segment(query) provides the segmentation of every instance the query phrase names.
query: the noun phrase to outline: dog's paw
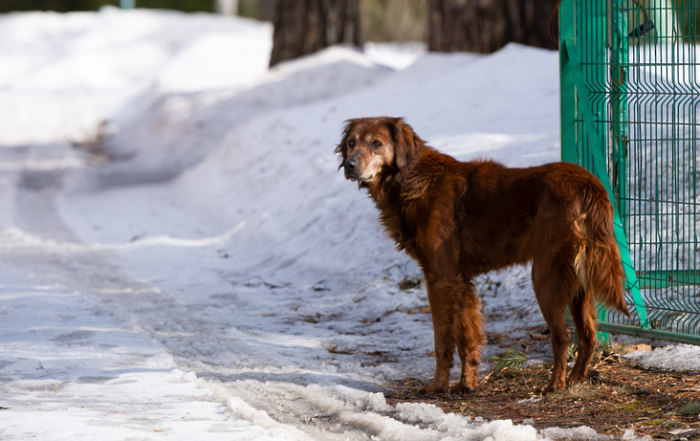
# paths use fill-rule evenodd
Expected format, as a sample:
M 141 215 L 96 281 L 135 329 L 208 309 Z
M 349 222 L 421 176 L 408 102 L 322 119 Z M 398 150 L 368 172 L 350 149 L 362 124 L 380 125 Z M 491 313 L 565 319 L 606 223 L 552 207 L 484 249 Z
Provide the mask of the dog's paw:
M 563 386 L 553 386 L 550 384 L 542 390 L 541 395 L 544 396 L 557 391 L 565 389 L 565 387 Z
M 436 394 L 442 394 L 446 392 L 447 391 L 447 387 L 443 387 L 433 382 L 431 384 L 420 389 L 419 392 L 421 395 Z
M 427 388 L 422 388 L 419 390 L 419 394 L 422 395 L 442 394 L 446 392 L 444 388 L 438 388 L 433 390 L 426 387 Z
M 450 392 L 451 392 L 455 394 L 468 394 L 474 392 L 476 389 L 476 387 L 472 387 L 463 382 L 460 382 L 456 384 L 452 386 L 451 385 Z

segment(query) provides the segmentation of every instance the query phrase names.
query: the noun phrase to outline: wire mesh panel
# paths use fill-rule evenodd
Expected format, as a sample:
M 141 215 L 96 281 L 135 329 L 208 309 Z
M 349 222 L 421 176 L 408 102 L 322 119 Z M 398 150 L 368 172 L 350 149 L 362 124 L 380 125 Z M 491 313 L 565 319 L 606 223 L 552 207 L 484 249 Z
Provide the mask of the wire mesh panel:
M 562 97 L 562 159 L 583 165 L 595 173 L 608 188 L 616 207 L 616 234 L 625 264 L 628 288 L 626 298 L 633 316 L 632 322 L 616 313 L 601 311 L 601 328 L 700 344 L 700 197 L 698 164 L 700 88 L 700 2 L 691 0 L 563 0 L 560 8 Z

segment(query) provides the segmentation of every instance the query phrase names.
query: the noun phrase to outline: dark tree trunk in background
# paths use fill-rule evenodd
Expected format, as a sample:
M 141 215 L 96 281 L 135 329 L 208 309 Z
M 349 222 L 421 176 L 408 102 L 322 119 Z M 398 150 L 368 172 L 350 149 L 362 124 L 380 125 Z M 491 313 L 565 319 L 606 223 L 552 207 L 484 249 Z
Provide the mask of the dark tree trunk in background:
M 550 18 L 557 0 L 429 0 L 429 30 L 428 45 L 430 51 L 447 52 L 462 51 L 488 53 L 495 51 L 510 42 L 516 42 L 532 46 L 555 49 L 557 46 L 550 36 L 549 28 Z M 554 20 L 554 33 L 558 36 L 558 20 Z
M 360 34 L 360 0 L 276 0 L 273 15 L 274 33 L 270 67 L 283 61 L 299 57 L 339 43 L 346 43 L 361 46 L 363 42 Z
M 258 0 L 259 15 L 258 19 L 262 21 L 268 21 L 272 22 L 274 14 L 275 4 L 275 0 Z

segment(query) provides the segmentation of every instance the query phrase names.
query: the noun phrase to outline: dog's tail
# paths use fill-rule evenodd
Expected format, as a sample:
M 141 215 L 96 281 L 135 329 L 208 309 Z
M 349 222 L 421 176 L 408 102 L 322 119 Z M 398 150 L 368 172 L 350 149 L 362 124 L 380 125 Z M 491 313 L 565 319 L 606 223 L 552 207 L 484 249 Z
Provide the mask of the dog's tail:
M 613 208 L 604 189 L 590 187 L 581 193 L 582 213 L 575 223 L 575 229 L 582 245 L 576 258 L 575 265 L 579 280 L 586 291 L 593 294 L 598 301 L 625 314 L 630 317 L 623 295 L 624 272 L 618 246 L 615 239 L 613 222 L 614 216 Z

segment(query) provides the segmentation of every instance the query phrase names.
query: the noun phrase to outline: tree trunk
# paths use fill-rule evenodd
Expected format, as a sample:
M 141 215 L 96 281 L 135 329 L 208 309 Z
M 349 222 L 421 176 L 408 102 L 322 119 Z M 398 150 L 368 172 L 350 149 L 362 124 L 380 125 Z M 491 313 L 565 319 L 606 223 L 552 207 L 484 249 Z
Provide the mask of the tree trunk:
M 483 53 L 494 52 L 510 42 L 515 42 L 533 46 L 554 49 L 558 47 L 550 36 L 550 18 L 557 1 L 553 0 L 429 0 L 429 35 L 428 42 L 429 50 L 443 52 L 465 51 Z M 558 34 L 558 21 L 555 16 L 554 24 L 554 35 Z
M 360 33 L 360 0 L 276 0 L 273 18 L 274 32 L 270 66 L 311 53 L 336 44 L 345 43 L 361 46 L 363 42 Z
M 268 21 L 272 22 L 274 16 L 274 12 L 276 1 L 274 0 L 258 0 L 259 15 L 258 19 L 262 21 Z

